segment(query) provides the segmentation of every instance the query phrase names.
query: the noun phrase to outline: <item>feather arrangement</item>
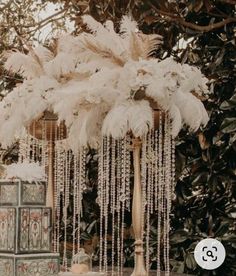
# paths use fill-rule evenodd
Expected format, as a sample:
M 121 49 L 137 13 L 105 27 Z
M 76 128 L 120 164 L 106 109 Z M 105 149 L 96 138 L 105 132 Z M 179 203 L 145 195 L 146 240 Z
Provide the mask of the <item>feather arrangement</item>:
M 27 161 L 22 162 L 24 163 L 14 163 L 10 165 L 5 166 L 5 178 L 8 179 L 16 178 L 20 179 L 24 181 L 33 182 L 38 182 L 43 181 L 46 179 L 46 175 L 43 167 L 42 167 L 37 163 L 30 163 Z
M 181 65 L 170 58 L 160 61 L 152 57 L 152 53 L 162 44 L 162 37 L 156 34 L 146 35 L 139 31 L 137 23 L 125 15 L 120 24 L 120 31 L 116 32 L 112 22 L 108 21 L 103 24 L 99 23 L 90 16 L 84 16 L 83 20 L 88 27 L 90 33 L 81 33 L 76 37 L 69 35 L 60 36 L 57 40 L 53 52 L 42 46 L 30 50 L 28 55 L 17 52 L 8 52 L 5 68 L 13 72 L 21 74 L 24 78 L 24 82 L 12 90 L 0 103 L 0 143 L 6 147 L 22 134 L 22 129 L 46 110 L 51 110 L 58 115 L 59 120 L 64 120 L 68 129 L 68 144 L 75 150 L 82 146 L 98 147 L 101 135 L 110 135 L 115 138 L 123 138 L 128 131 L 139 137 L 147 133 L 149 129 L 153 127 L 152 111 L 150 100 L 155 103 L 164 111 L 168 112 L 172 121 L 172 134 L 174 138 L 185 124 L 194 131 L 208 122 L 208 116 L 203 104 L 195 95 L 199 96 L 208 94 L 207 80 L 197 68 L 185 64 Z M 138 93 L 142 96 L 139 100 L 135 99 Z

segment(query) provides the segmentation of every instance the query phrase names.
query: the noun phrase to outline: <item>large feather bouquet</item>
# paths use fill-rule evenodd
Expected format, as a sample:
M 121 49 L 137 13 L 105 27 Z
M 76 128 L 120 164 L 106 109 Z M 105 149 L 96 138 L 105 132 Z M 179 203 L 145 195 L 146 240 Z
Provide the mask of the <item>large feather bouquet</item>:
M 84 16 L 84 21 L 91 33 L 82 33 L 76 37 L 65 35 L 58 39 L 52 52 L 43 46 L 32 49 L 30 46 L 28 55 L 17 52 L 8 53 L 5 68 L 13 72 L 22 74 L 24 81 L 9 93 L 0 103 L 0 142 L 5 146 L 11 144 L 15 138 L 20 137 L 24 126 L 29 125 L 32 120 L 36 119 L 46 110 L 51 110 L 58 115 L 59 120 L 64 120 L 68 128 L 68 143 L 72 149 L 76 150 L 82 146 L 98 147 L 102 135 L 110 135 L 114 138 L 123 138 L 128 131 L 132 131 L 134 136 L 140 137 L 146 134 L 153 125 L 153 112 L 150 101 L 155 103 L 161 109 L 169 112 L 172 123 L 172 135 L 176 136 L 183 125 L 187 125 L 193 130 L 198 129 L 201 124 L 205 125 L 209 119 L 204 107 L 198 96 L 208 93 L 206 84 L 207 80 L 197 68 L 185 64 L 183 65 L 176 63 L 171 57 L 161 61 L 151 56 L 162 41 L 162 37 L 158 35 L 145 35 L 138 30 L 137 23 L 126 17 L 122 19 L 119 33 L 115 32 L 113 24 L 110 20 L 102 25 L 89 16 Z

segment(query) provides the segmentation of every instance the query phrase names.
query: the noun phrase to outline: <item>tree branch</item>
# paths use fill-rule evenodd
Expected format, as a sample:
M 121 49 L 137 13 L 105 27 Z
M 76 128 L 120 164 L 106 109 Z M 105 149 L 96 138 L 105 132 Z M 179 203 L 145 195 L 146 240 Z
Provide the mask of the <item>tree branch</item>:
M 43 24 L 43 23 L 55 17 L 68 10 L 68 7 L 65 8 L 53 14 L 42 20 L 35 25 L 39 26 Z
M 227 18 L 219 22 L 205 26 L 198 25 L 190 22 L 185 21 L 184 18 L 178 16 L 168 12 L 163 11 L 159 9 L 149 1 L 148 0 L 149 5 L 158 13 L 163 16 L 162 19 L 169 22 L 174 22 L 185 27 L 201 32 L 208 32 L 222 27 L 230 23 L 235 22 L 236 22 L 236 18 L 232 17 Z
M 14 0 L 9 0 L 4 6 L 0 8 L 0 12 L 2 12 L 12 4 Z
M 52 18 L 48 21 L 43 24 L 37 25 L 35 26 L 38 26 L 34 29 L 30 30 L 27 32 L 25 33 L 27 34 L 31 34 L 32 37 L 38 30 L 39 30 L 43 28 L 47 25 L 51 23 L 56 20 L 59 20 L 63 18 L 63 16 L 60 17 L 55 19 Z

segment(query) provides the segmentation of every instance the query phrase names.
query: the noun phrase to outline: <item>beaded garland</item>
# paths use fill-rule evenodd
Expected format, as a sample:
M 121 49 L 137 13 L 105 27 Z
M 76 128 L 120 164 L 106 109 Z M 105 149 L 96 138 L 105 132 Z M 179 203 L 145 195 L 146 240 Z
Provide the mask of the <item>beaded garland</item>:
M 171 197 L 174 190 L 175 166 L 175 148 L 174 141 L 171 136 L 171 122 L 167 113 L 160 112 L 158 129 L 152 130 L 142 139 L 141 164 L 142 206 L 142 219 L 143 231 L 142 235 L 146 244 L 146 270 L 150 269 L 150 256 L 153 252 L 150 246 L 151 216 L 157 213 L 157 276 L 160 276 L 161 264 L 163 262 L 166 276 L 170 274 L 169 253 L 169 241 Z M 100 206 L 100 271 L 108 272 L 108 257 L 110 253 L 108 243 L 111 243 L 111 274 L 122 275 L 124 262 L 124 243 L 125 213 L 131 209 L 131 189 L 130 185 L 132 176 L 131 138 L 128 134 L 125 138 L 117 140 L 110 137 L 103 137 L 99 150 L 98 171 L 98 202 Z M 60 227 L 64 225 L 64 238 L 62 260 L 65 270 L 69 269 L 67 244 L 68 240 L 68 212 L 69 200 L 73 201 L 72 257 L 78 253 L 80 248 L 80 226 L 82 211 L 82 200 L 83 192 L 86 188 L 86 152 L 84 148 L 77 153 L 65 149 L 64 141 L 59 139 L 64 134 L 49 130 L 58 136 L 55 137 L 54 176 L 55 189 L 54 194 L 54 203 L 55 207 L 54 214 L 53 244 L 54 252 L 59 252 L 60 244 Z M 48 164 L 48 148 L 46 140 L 39 140 L 27 134 L 19 143 L 19 158 L 21 162 L 27 159 L 32 162 L 37 161 L 46 168 Z M 109 214 L 111 214 L 111 240 L 108 234 L 109 220 Z M 43 134 L 47 131 L 43 124 Z M 70 192 L 73 195 L 71 199 Z

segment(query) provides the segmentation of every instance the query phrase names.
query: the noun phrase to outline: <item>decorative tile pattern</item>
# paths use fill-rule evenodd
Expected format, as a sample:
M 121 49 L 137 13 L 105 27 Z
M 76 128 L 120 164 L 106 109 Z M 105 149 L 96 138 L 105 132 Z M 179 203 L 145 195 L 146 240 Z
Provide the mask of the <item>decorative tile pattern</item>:
M 19 251 L 21 252 L 25 252 L 29 251 L 29 219 L 30 209 L 28 208 L 22 208 L 20 214 L 20 223 L 19 240 Z
M 0 254 L 0 276 L 57 276 L 59 272 L 59 254 L 48 253 L 50 254 L 27 254 L 23 255 L 7 254 Z
M 5 206 L 14 206 L 18 205 L 18 184 L 16 181 L 15 183 L 9 182 L 11 183 L 8 182 L 4 183 L 0 183 L 0 205 Z
M 7 252 L 14 252 L 15 248 L 15 239 L 16 227 L 15 222 L 16 212 L 15 208 L 9 208 L 0 208 L 0 251 Z
M 15 276 L 14 273 L 14 260 L 9 258 L 0 258 L 0 275 L 9 276 Z
M 46 202 L 46 182 L 35 183 L 31 183 L 17 180 L 18 181 L 9 181 L 5 180 L 7 181 L 0 181 L 0 206 L 45 206 Z
M 18 259 L 16 265 L 17 276 L 30 276 L 34 275 L 45 276 L 52 276 L 57 275 L 58 271 L 58 260 L 54 259 L 38 259 L 24 260 Z
M 7 240 L 8 246 L 8 251 L 10 252 L 14 252 L 15 248 L 15 239 L 16 221 L 16 209 L 14 208 L 7 208 L 8 212 L 8 242 Z
M 37 184 L 33 184 L 26 182 L 15 181 L 15 182 L 0 181 L 0 209 L 0 276 L 57 276 L 59 272 L 59 254 L 49 253 L 51 248 L 51 208 L 44 207 L 46 199 L 46 183 Z
M 42 234 L 41 245 L 41 249 L 44 251 L 50 251 L 51 247 L 51 242 L 50 238 L 51 238 L 50 232 L 51 228 L 51 210 L 47 208 L 43 209 L 42 210 Z
M 51 209 L 44 207 L 26 207 L 28 208 L 22 207 L 0 207 L 0 252 L 18 253 L 33 252 L 37 253 L 42 252 L 50 252 L 51 248 Z M 16 233 L 18 233 L 17 248 L 16 247 Z
M 19 228 L 20 226 L 19 235 L 19 252 L 50 252 L 51 246 L 50 247 L 51 242 L 50 239 L 51 235 L 50 231 L 51 225 L 51 213 L 50 208 L 39 208 L 33 207 L 35 208 L 19 208 L 20 215 Z
M 22 182 L 22 193 L 21 204 L 24 205 L 45 205 L 46 193 L 46 186 L 44 182 L 42 183 L 36 184 L 32 183 Z

